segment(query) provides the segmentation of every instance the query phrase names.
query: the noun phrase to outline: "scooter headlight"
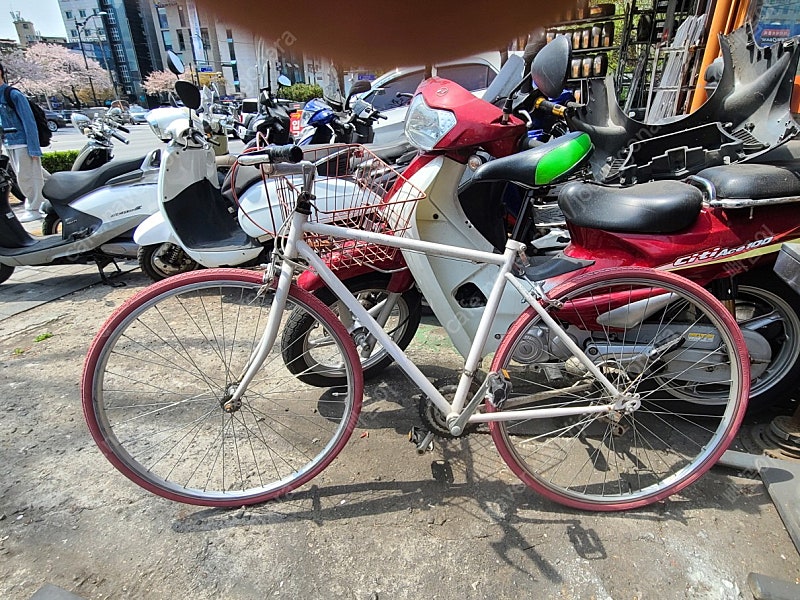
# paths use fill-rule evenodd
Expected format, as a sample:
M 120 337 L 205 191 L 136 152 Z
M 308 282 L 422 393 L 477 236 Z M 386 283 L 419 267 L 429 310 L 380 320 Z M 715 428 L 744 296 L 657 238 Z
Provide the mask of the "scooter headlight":
M 431 108 L 425 102 L 422 94 L 417 94 L 413 99 L 409 107 L 406 118 L 405 133 L 410 142 L 415 146 L 426 151 L 430 150 L 453 129 L 456 123 L 456 117 L 451 111 Z

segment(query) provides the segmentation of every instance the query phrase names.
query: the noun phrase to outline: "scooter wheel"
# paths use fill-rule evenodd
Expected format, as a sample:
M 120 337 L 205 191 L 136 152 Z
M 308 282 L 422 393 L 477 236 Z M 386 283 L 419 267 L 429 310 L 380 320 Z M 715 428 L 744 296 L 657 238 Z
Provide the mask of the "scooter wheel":
M 168 277 L 198 269 L 200 265 L 188 256 L 180 247 L 170 243 L 164 243 L 140 247 L 137 256 L 140 268 L 152 281 L 160 281 Z
M 46 236 L 61 233 L 62 221 L 60 217 L 54 212 L 48 211 L 42 223 L 42 235 Z
M 286 368 L 302 382 L 319 387 L 332 387 L 341 385 L 344 380 L 341 365 L 328 363 L 323 350 L 330 345 L 330 333 L 311 317 L 301 312 L 289 315 L 281 340 L 281 346 Z M 401 349 L 405 349 L 413 338 L 419 326 L 421 315 L 421 294 L 413 287 L 400 294 L 384 327 Z M 381 274 L 370 274 L 348 280 L 345 284 L 367 310 L 372 310 L 387 299 L 389 276 Z M 360 344 L 366 330 L 360 325 L 336 296 L 327 288 L 321 288 L 313 294 L 333 311 L 345 325 L 352 337 Z M 369 355 L 361 357 L 364 378 L 368 379 L 377 376 L 394 360 L 380 344 L 375 344 Z

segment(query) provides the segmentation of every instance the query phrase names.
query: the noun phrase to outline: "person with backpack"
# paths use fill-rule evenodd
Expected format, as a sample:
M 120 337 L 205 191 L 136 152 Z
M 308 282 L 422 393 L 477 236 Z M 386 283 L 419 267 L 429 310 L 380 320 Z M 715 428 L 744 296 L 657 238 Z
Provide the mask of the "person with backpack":
M 17 176 L 19 187 L 26 197 L 23 211 L 17 215 L 20 222 L 29 222 L 43 218 L 39 210 L 44 201 L 42 190 L 44 184 L 41 160 L 42 152 L 37 124 L 31 105 L 24 94 L 6 83 L 6 74 L 4 66 L 0 62 L 0 124 L 5 129 L 14 128 L 16 132 L 3 134 L 3 142 Z

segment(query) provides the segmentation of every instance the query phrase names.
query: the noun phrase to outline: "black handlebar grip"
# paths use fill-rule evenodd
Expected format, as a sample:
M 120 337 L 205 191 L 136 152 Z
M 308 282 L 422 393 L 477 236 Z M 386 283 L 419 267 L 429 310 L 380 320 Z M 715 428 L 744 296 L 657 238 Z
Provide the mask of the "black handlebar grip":
M 303 160 L 303 156 L 304 154 L 302 148 L 296 145 L 290 144 L 289 145 L 269 147 L 265 149 L 265 153 L 270 157 L 271 162 L 276 163 L 284 162 L 297 163 Z
M 127 128 L 121 125 L 119 125 L 118 124 L 117 129 L 125 133 L 130 133 L 130 130 Z
M 129 142 L 127 139 L 116 132 L 111 132 L 111 136 L 122 142 L 127 145 Z
M 549 101 L 541 98 L 535 103 L 535 108 L 543 111 L 548 112 L 555 116 L 562 117 L 567 113 L 567 107 Z

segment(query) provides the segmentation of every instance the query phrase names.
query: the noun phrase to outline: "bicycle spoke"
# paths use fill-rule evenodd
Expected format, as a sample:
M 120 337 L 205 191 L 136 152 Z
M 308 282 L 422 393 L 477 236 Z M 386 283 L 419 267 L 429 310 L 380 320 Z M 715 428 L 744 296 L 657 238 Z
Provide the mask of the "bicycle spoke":
M 563 295 L 547 308 L 617 390 L 624 401 L 616 406 L 633 406 L 601 414 L 502 421 L 491 425 L 493 438 L 506 462 L 526 483 L 552 499 L 579 508 L 611 510 L 646 504 L 673 493 L 714 462 L 708 457 L 720 455 L 742 417 L 746 400 L 745 383 L 738 376 L 744 369 L 741 337 L 735 343 L 736 327 L 731 317 L 705 293 L 669 273 L 650 273 L 645 277 L 622 271 L 603 275 L 592 274 L 563 286 Z M 510 374 L 513 394 L 507 402 L 516 409 L 523 407 L 527 410 L 588 407 L 618 402 L 599 382 L 592 382 L 589 370 L 544 328 L 532 310 L 497 354 L 491 370 L 504 369 Z M 728 406 L 715 415 L 677 403 L 675 391 L 715 386 L 726 394 Z M 626 303 L 627 298 L 636 302 L 631 310 Z

